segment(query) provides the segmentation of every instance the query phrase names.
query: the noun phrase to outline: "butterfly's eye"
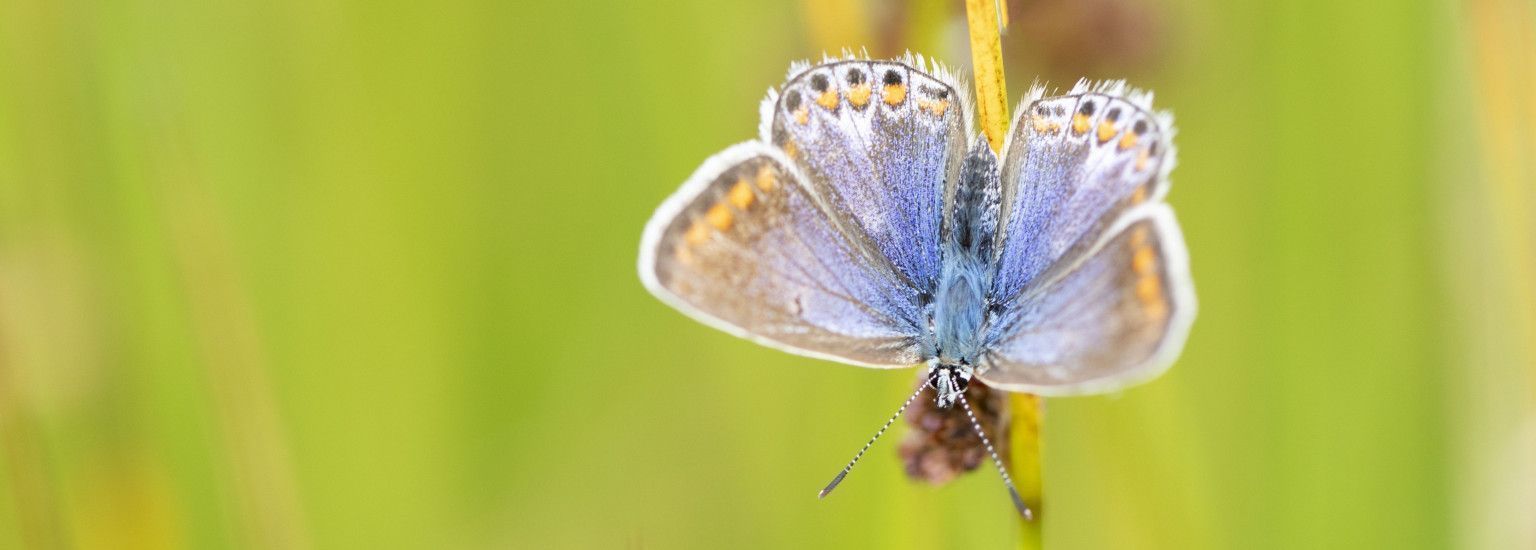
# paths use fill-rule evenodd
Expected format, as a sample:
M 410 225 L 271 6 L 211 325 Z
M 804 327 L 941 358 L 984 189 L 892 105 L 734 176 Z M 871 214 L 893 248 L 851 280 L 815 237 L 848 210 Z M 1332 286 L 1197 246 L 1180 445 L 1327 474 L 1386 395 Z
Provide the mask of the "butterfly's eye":
M 940 380 L 945 374 L 944 366 L 930 370 L 928 374 L 929 381 L 929 385 L 934 388 L 940 388 Z

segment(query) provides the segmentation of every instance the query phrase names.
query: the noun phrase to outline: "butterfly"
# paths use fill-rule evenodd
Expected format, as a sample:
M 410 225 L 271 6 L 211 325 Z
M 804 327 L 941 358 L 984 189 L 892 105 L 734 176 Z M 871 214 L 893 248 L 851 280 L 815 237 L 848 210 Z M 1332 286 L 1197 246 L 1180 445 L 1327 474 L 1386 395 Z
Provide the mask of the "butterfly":
M 759 138 L 730 147 L 708 159 L 654 214 L 643 232 L 638 267 L 644 286 L 665 303 L 710 326 L 770 347 L 801 355 L 873 368 L 923 366 L 940 408 L 961 404 L 996 464 L 1019 512 L 1030 515 L 963 395 L 974 377 L 992 388 L 1050 396 L 1110 392 L 1163 373 L 1180 353 L 1197 309 L 1184 241 L 1172 210 L 1164 201 L 1175 156 L 1171 115 L 1151 109 L 1151 95 L 1117 82 L 1080 82 L 1065 94 L 1047 96 L 1044 86 L 1032 87 L 1017 110 L 999 157 L 972 125 L 968 89 L 943 66 L 910 54 L 898 60 L 872 60 L 851 56 L 791 66 L 786 82 L 761 102 Z M 872 439 L 820 494 L 825 497 L 876 440 Z M 874 437 L 878 438 L 918 395 L 914 392 Z

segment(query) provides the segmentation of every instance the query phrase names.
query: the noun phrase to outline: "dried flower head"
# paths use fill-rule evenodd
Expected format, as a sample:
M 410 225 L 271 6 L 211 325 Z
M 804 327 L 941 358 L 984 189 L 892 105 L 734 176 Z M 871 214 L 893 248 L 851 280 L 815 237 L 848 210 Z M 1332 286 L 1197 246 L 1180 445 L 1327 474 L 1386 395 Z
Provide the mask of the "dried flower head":
M 945 484 L 963 473 L 976 469 L 988 458 L 981 439 L 972 428 L 962 407 L 958 405 L 945 409 L 937 408 L 933 388 L 926 388 L 904 416 L 912 427 L 898 449 L 909 478 L 937 485 Z M 993 390 L 978 380 L 972 380 L 965 395 L 974 409 L 978 420 L 994 443 L 1001 458 L 1006 462 L 1009 458 L 1010 437 L 1009 432 L 1008 400 L 1005 392 Z M 919 378 L 918 385 L 926 383 L 927 376 L 925 371 Z

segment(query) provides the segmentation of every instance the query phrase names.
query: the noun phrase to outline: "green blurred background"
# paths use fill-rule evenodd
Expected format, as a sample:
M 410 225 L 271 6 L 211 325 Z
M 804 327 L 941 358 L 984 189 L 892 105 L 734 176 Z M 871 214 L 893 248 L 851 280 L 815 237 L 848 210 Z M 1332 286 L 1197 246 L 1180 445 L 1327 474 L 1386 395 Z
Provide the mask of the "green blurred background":
M 644 293 L 633 269 L 640 230 L 650 211 L 708 155 L 756 134 L 758 101 L 792 61 L 851 46 L 890 56 L 909 48 L 969 68 L 961 2 L 409 2 L 0 0 L 0 548 L 682 548 L 1013 547 L 1020 535 L 995 473 L 981 471 L 940 489 L 906 482 L 891 440 L 880 443 L 832 499 L 813 496 L 905 394 L 914 374 L 842 367 L 760 348 L 693 323 Z M 1536 188 L 1536 10 L 1528 0 L 1226 2 L 1221 0 L 1015 1 L 1004 43 L 1014 97 L 1037 77 L 1065 87 L 1078 77 L 1129 77 L 1176 114 L 1181 155 L 1171 198 L 1188 238 L 1201 309 L 1182 360 L 1161 380 L 1114 395 L 1049 401 L 1044 428 L 1047 548 L 1536 548 Z

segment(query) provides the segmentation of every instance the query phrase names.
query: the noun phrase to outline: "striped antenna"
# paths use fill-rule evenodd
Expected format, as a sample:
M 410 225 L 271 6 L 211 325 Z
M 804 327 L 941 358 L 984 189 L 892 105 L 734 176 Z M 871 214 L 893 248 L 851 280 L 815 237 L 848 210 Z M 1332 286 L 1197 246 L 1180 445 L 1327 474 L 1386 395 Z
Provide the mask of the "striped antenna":
M 928 385 L 925 383 L 918 388 L 900 407 L 866 444 L 832 480 L 828 485 L 819 492 L 818 498 L 825 498 L 845 477 L 859 460 L 875 442 L 903 413 L 909 406 Z
M 973 428 L 982 441 L 987 451 L 990 455 L 1002 478 L 1016 508 L 1025 520 L 1033 520 L 1033 513 L 1024 502 L 1014 485 L 1009 474 L 994 449 L 975 416 L 962 391 L 959 395 L 959 400 L 963 406 Z

